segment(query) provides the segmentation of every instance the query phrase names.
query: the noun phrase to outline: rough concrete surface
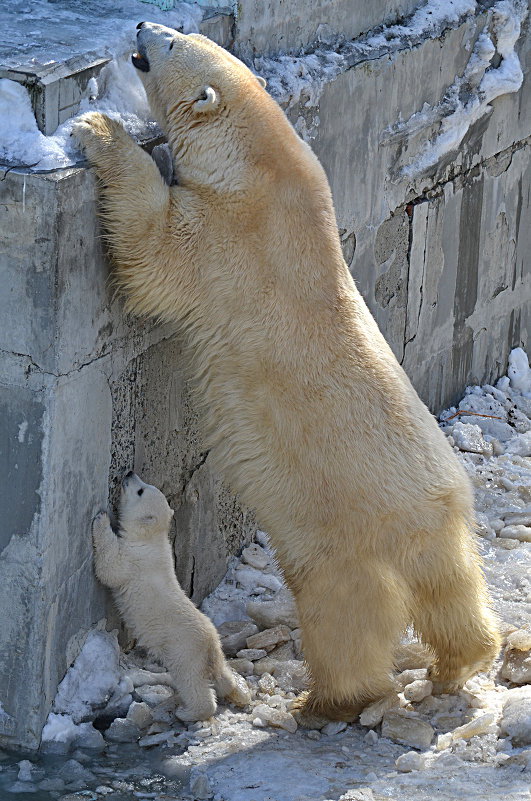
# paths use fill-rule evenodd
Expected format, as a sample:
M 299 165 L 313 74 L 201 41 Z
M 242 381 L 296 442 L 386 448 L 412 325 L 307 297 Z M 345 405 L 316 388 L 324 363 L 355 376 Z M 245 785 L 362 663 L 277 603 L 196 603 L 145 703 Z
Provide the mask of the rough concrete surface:
M 212 473 L 198 437 L 196 419 L 182 367 L 181 344 L 171 328 L 125 318 L 121 302 L 112 296 L 97 222 L 94 179 L 90 169 L 70 168 L 45 174 L 11 170 L 0 173 L 0 273 L 3 289 L 0 295 L 0 460 L 2 515 L 0 534 L 0 743 L 36 747 L 58 683 L 82 644 L 84 633 L 105 615 L 112 626 L 120 625 L 107 596 L 93 578 L 89 522 L 101 506 L 116 504 L 121 474 L 132 467 L 162 489 L 176 511 L 172 530 L 178 578 L 194 600 L 199 602 L 222 579 L 228 560 L 254 528 L 253 519 Z M 528 72 L 529 40 L 526 27 L 516 48 L 525 73 L 522 89 L 492 101 L 492 111 L 475 121 L 458 148 L 421 173 L 407 176 L 403 170 L 436 135 L 441 120 L 405 134 L 392 127 L 428 106 L 435 108 L 467 65 L 472 48 L 488 18 L 487 2 L 464 21 L 438 33 L 348 63 L 342 71 L 324 76 L 319 90 L 289 101 L 279 97 L 292 121 L 321 159 L 331 184 L 345 258 L 373 314 L 418 391 L 435 413 L 456 400 L 467 384 L 493 381 L 506 371 L 508 352 L 515 346 L 527 347 L 531 296 L 529 200 L 531 109 Z M 330 27 L 329 56 L 335 56 L 334 35 L 353 37 L 380 23 L 395 21 L 418 4 L 409 1 L 356 4 L 355 14 L 342 0 L 331 4 L 243 1 L 232 18 L 219 2 L 209 2 L 211 16 L 201 24 L 213 36 L 245 58 L 312 46 L 320 23 Z
M 167 494 L 176 514 L 174 533 L 177 572 L 186 590 L 198 602 L 219 583 L 233 554 L 254 529 L 254 522 L 212 474 L 201 450 L 181 363 L 181 345 L 171 329 L 126 319 L 120 301 L 113 300 L 97 221 L 94 178 L 85 168 L 40 175 L 6 172 L 0 185 L 6 222 L 0 235 L 0 268 L 8 293 L 2 293 L 2 330 L 0 380 L 0 466 L 4 512 L 0 530 L 0 606 L 5 613 L 0 624 L 0 701 L 6 714 L 0 720 L 0 742 L 38 746 L 42 726 L 59 682 L 82 641 L 82 635 L 104 615 L 118 625 L 110 600 L 93 576 L 90 521 L 99 508 L 116 504 L 122 473 L 133 467 Z M 21 201 L 24 184 L 24 210 Z

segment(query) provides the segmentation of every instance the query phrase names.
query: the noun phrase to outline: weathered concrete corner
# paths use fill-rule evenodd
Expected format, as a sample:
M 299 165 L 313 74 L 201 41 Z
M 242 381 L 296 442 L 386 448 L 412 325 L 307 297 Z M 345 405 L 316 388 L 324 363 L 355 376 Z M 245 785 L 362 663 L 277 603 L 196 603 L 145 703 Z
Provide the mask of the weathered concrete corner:
M 173 532 L 178 576 L 197 603 L 219 583 L 232 555 L 252 533 L 254 523 L 212 474 L 201 447 L 181 365 L 181 344 L 171 329 L 125 318 L 121 302 L 113 298 L 97 220 L 95 182 L 90 170 L 76 169 L 41 175 L 6 172 L 0 184 L 1 200 L 9 218 L 0 236 L 0 260 L 3 282 L 11 291 L 2 295 L 0 314 L 3 320 L 0 356 L 0 458 L 4 515 L 0 529 L 0 607 L 4 612 L 0 626 L 0 704 L 0 743 L 36 747 L 57 686 L 86 633 L 102 616 L 119 625 L 109 597 L 93 575 L 90 522 L 97 511 L 115 503 L 122 474 L 132 467 L 164 491 L 177 512 Z

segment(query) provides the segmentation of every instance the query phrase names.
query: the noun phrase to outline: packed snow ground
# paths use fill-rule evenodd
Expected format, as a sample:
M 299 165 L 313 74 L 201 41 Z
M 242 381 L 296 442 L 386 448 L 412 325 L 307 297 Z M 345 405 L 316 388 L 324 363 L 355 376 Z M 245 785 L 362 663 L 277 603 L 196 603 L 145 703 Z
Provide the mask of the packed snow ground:
M 531 774 L 531 373 L 525 353 L 520 348 L 512 351 L 508 375 L 494 386 L 469 387 L 459 405 L 441 414 L 441 424 L 475 487 L 479 542 L 492 598 L 502 624 L 504 649 L 489 675 L 478 675 L 456 695 L 433 695 L 422 657 L 412 644 L 399 657 L 398 693 L 365 710 L 356 724 L 330 723 L 312 731 L 298 728 L 290 710 L 290 701 L 304 686 L 305 676 L 295 606 L 281 579 L 263 533 L 234 560 L 224 580 L 201 607 L 216 624 L 232 666 L 244 677 L 252 700 L 243 710 L 221 703 L 211 720 L 185 726 L 174 718 L 175 700 L 169 675 L 140 652 L 120 653 L 115 632 L 106 632 L 103 625 L 89 633 L 81 651 L 62 682 L 43 733 L 43 754 L 0 754 L 0 797 L 2 801 L 28 794 L 39 801 L 109 798 L 113 801 L 156 798 L 160 801 L 212 798 L 216 801 L 372 801 L 483 800 L 518 801 L 530 798 Z

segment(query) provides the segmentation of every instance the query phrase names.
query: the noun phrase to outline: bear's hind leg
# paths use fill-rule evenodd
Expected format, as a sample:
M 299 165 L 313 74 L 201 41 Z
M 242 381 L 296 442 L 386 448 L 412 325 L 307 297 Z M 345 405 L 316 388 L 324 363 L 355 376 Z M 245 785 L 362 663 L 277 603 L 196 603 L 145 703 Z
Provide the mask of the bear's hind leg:
M 214 686 L 217 696 L 221 698 L 226 698 L 231 695 L 231 694 L 235 688 L 235 680 L 231 670 L 227 665 L 223 665 L 219 674 L 214 676 Z
M 487 593 L 478 558 L 472 547 L 464 545 L 458 556 L 447 557 L 446 573 L 441 568 L 436 574 L 433 567 L 437 560 L 432 561 L 426 580 L 417 586 L 414 593 L 413 621 L 415 629 L 422 639 L 435 652 L 435 661 L 429 672 L 430 678 L 438 685 L 437 690 L 451 691 L 462 685 L 466 680 L 479 671 L 488 669 L 496 657 L 500 647 L 500 640 L 495 615 L 489 610 Z
M 214 691 L 206 681 L 194 677 L 194 682 L 186 681 L 184 684 L 181 680 L 177 686 L 178 693 L 181 701 L 175 712 L 176 717 L 183 721 L 194 721 L 205 720 L 209 718 L 215 713 L 217 706 L 216 697 Z
M 310 691 L 302 694 L 294 705 L 297 719 L 303 725 L 312 725 L 313 720 L 323 718 L 349 721 L 354 719 L 367 704 L 392 692 L 395 688 L 392 677 L 394 648 L 401 632 L 407 626 L 408 588 L 392 567 L 375 559 L 371 564 L 367 559 L 343 564 L 335 564 L 308 574 L 295 593 L 303 637 L 304 654 L 311 674 Z

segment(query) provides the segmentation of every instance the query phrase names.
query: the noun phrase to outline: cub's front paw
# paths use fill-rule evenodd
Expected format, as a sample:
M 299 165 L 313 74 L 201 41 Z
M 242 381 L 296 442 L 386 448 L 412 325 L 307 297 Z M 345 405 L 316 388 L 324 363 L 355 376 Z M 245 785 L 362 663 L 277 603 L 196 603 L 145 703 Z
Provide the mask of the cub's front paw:
M 107 512 L 102 509 L 95 517 L 92 522 L 92 532 L 93 540 L 101 538 L 104 534 L 110 527 L 110 520 L 109 516 Z

